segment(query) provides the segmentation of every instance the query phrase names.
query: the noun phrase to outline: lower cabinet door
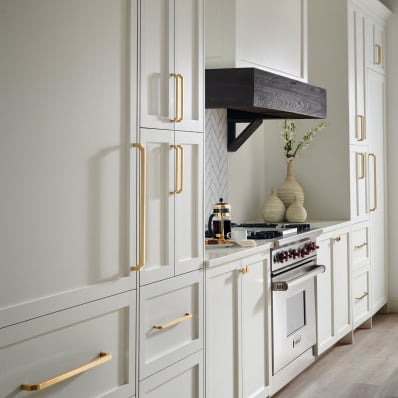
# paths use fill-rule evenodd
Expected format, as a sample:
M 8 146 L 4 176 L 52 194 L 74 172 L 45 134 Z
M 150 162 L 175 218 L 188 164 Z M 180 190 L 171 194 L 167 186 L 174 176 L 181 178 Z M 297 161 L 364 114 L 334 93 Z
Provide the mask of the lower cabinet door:
M 143 381 L 139 383 L 139 398 L 145 398 L 204 398 L 203 375 L 203 349 L 196 353 L 159 372 Z
M 368 319 L 371 315 L 370 310 L 370 300 L 369 296 L 370 288 L 370 270 L 369 265 L 364 267 L 353 272 L 353 324 L 354 328 L 358 327 L 362 323 Z
M 123 398 L 135 395 L 135 314 L 136 292 L 130 291 L 61 311 L 4 328 L 0 330 L 0 397 L 12 397 L 27 396 L 29 390 L 35 392 L 31 396 L 66 398 L 77 397 L 92 398 L 96 397 Z
M 155 373 L 203 348 L 203 271 L 194 271 L 183 275 L 152 284 L 147 285 L 140 288 L 140 322 L 139 353 L 140 360 L 139 379 L 142 380 Z

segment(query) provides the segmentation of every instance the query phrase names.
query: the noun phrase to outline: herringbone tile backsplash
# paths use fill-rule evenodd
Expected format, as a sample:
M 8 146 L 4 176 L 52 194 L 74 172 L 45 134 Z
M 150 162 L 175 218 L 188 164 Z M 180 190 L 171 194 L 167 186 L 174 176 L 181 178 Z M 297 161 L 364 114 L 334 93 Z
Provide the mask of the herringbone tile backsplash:
M 221 197 L 228 201 L 228 169 L 227 146 L 227 122 L 225 109 L 213 109 L 205 111 L 205 118 L 206 122 L 205 129 L 205 224 L 210 214 L 214 203 L 218 202 Z

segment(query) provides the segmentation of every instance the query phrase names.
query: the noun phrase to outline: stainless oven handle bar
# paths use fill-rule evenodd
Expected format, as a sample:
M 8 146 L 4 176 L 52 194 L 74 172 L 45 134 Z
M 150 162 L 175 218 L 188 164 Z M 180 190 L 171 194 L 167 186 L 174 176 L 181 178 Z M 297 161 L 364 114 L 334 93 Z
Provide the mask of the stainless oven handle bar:
M 318 265 L 313 267 L 310 271 L 304 270 L 302 274 L 297 275 L 293 278 L 286 280 L 281 281 L 271 282 L 272 291 L 286 291 L 309 279 L 313 278 L 318 275 L 325 272 L 325 265 Z

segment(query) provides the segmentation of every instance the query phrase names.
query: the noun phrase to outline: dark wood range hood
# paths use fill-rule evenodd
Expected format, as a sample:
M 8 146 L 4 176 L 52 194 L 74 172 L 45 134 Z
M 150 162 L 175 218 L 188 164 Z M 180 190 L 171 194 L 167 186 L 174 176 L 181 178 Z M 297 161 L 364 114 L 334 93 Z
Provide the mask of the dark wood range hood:
M 262 123 L 264 119 L 324 119 L 326 115 L 326 90 L 322 88 L 299 81 L 254 68 L 229 68 L 225 69 L 205 69 L 205 81 L 206 95 L 205 104 L 206 108 L 227 108 L 228 132 L 228 151 L 236 151 Z M 250 123 L 237 137 L 236 128 L 236 123 Z

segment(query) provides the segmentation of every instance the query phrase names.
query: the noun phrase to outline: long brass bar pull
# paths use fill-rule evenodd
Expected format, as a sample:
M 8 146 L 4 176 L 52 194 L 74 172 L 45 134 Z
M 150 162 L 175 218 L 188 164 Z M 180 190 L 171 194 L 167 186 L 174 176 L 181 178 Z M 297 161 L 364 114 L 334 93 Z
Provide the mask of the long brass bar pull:
M 365 117 L 362 115 L 358 115 L 358 117 L 360 120 L 360 139 L 359 137 L 358 141 L 364 141 L 365 139 Z
M 373 194 L 374 198 L 374 206 L 368 210 L 372 212 L 377 210 L 377 167 L 376 163 L 377 163 L 376 155 L 373 153 L 369 153 L 369 158 L 372 157 L 374 162 L 373 176 L 374 178 Z
M 375 44 L 376 52 L 377 56 L 376 57 L 376 65 L 381 65 L 382 61 L 381 52 L 381 45 L 377 44 Z
M 361 173 L 358 177 L 359 180 L 365 178 L 365 154 L 363 153 L 357 153 L 361 158 Z
M 170 77 L 171 76 L 175 78 L 175 96 L 174 94 L 175 100 L 175 114 L 173 119 L 168 119 L 172 122 L 178 122 L 179 116 L 179 75 L 174 73 L 170 73 Z
M 182 74 L 177 74 L 177 80 L 179 80 L 181 81 L 180 88 L 180 100 L 181 106 L 179 110 L 180 115 L 179 116 L 176 121 L 177 122 L 181 122 L 184 118 L 184 100 L 185 96 L 184 89 L 184 78 Z
M 170 147 L 174 148 L 175 152 L 175 174 L 174 187 L 174 191 L 171 191 L 170 194 L 173 195 L 178 194 L 179 192 L 179 186 L 178 188 L 179 180 L 179 147 L 180 146 L 172 144 L 174 145 L 170 145 Z
M 139 218 L 140 216 L 139 235 L 139 261 L 137 265 L 131 267 L 131 271 L 140 271 L 145 264 L 146 248 L 146 153 L 145 149 L 140 143 L 134 143 L 130 146 L 136 148 L 140 151 L 140 160 L 141 158 L 140 167 L 140 211 Z
M 180 181 L 179 188 L 176 193 L 179 194 L 183 192 L 184 186 L 184 149 L 182 145 L 177 145 L 177 147 L 181 154 L 180 159 Z
M 176 319 L 168 322 L 164 324 L 160 325 L 154 325 L 152 328 L 154 329 L 161 330 L 169 328 L 182 322 L 188 320 L 192 318 L 192 314 L 190 313 L 186 313 L 181 317 Z
M 88 363 L 78 368 L 72 370 L 48 380 L 41 382 L 37 384 L 22 384 L 20 387 L 21 390 L 28 391 L 34 391 L 43 390 L 51 386 L 59 383 L 93 368 L 98 366 L 112 359 L 112 354 L 103 352 L 99 352 L 99 357 Z

